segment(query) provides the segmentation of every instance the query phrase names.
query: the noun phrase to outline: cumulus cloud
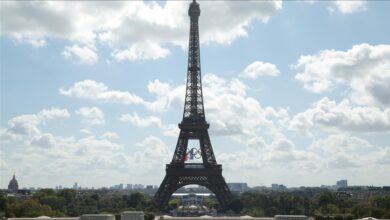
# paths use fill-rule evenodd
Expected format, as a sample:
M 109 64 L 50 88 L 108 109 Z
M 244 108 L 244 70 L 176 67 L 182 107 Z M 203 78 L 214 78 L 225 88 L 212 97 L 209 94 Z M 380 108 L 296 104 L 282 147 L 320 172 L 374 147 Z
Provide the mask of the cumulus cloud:
M 297 68 L 303 68 L 303 71 L 297 74 L 295 78 L 304 84 L 304 88 L 310 91 L 318 93 L 330 90 L 339 85 L 347 86 L 351 89 L 350 98 L 357 104 L 365 104 L 386 106 L 390 106 L 390 45 L 379 45 L 359 44 L 346 51 L 324 50 L 315 55 L 311 55 L 301 56 L 298 62 L 294 67 Z
M 236 78 L 228 81 L 214 74 L 205 74 L 203 78 L 205 105 L 208 119 L 213 123 L 211 130 L 217 134 L 221 135 L 236 134 L 254 134 L 257 128 L 262 128 L 269 132 L 271 130 L 266 128 L 274 126 L 274 121 L 278 123 L 289 117 L 286 109 L 275 109 L 271 107 L 262 107 L 258 101 L 252 97 L 247 96 L 246 91 L 248 88 L 246 84 Z M 149 92 L 155 96 L 155 100 L 147 101 L 129 92 L 123 91 L 109 90 L 107 86 L 101 83 L 91 80 L 86 80 L 75 83 L 70 89 L 60 88 L 60 94 L 72 97 L 101 101 L 108 103 L 135 104 L 140 104 L 146 107 L 149 111 L 156 112 L 164 112 L 171 109 L 182 109 L 184 101 L 185 85 L 172 86 L 168 83 L 157 80 L 149 82 L 147 87 Z M 160 119 L 154 116 L 150 116 L 142 119 L 137 113 L 122 115 L 121 121 L 128 122 L 140 127 L 147 127 L 153 125 L 166 129 L 167 134 L 172 134 L 177 131 L 176 126 L 168 125 L 163 125 Z
M 113 132 L 108 132 L 104 133 L 101 137 L 103 139 L 109 139 L 113 140 L 115 139 L 119 139 L 119 135 L 117 133 Z
M 37 146 L 40 147 L 47 148 L 55 146 L 56 142 L 55 139 L 52 134 L 48 133 L 44 133 L 44 134 L 33 137 L 31 141 L 31 145 Z
M 165 82 L 161 82 L 161 81 L 157 79 L 148 83 L 147 87 L 149 92 L 150 93 L 156 96 L 154 101 L 145 102 L 145 105 L 148 110 L 155 112 L 163 112 L 168 110 L 174 107 L 178 108 L 182 108 L 184 101 L 185 85 L 181 85 L 174 88 L 172 88 L 170 84 Z
M 70 116 L 70 115 L 67 109 L 52 108 L 50 109 L 44 109 L 36 114 L 29 114 L 17 116 L 9 120 L 8 123 L 9 128 L 2 130 L 1 139 L 3 141 L 20 140 L 24 136 L 32 137 L 31 136 L 40 134 L 41 132 L 38 126 L 44 124 L 49 120 L 52 120 L 58 118 L 66 118 Z
M 69 46 L 65 47 L 65 49 L 62 53 L 62 55 L 66 58 L 70 59 L 71 58 L 77 58 L 77 60 L 80 60 L 80 63 L 91 64 L 89 65 L 95 64 L 98 60 L 98 56 L 95 51 L 95 50 L 90 48 L 86 46 L 81 47 L 78 45 L 72 45 L 74 46 Z
M 276 65 L 273 64 L 260 61 L 255 61 L 246 67 L 240 75 L 240 77 L 245 78 L 255 79 L 261 76 L 277 76 L 281 73 L 280 72 L 276 66 Z
M 207 119 L 211 122 L 212 126 L 210 128 L 212 133 L 219 135 L 231 135 L 238 134 L 254 136 L 259 132 L 270 133 L 273 135 L 280 135 L 278 127 L 278 124 L 289 117 L 286 109 L 276 109 L 272 107 L 266 107 L 261 105 L 257 100 L 246 93 L 247 87 L 244 83 L 239 80 L 235 79 L 228 81 L 214 74 L 206 74 L 203 79 L 204 87 L 204 93 L 205 107 Z
M 305 134 L 310 134 L 314 131 L 318 132 L 323 131 L 337 132 L 341 131 L 364 132 L 383 132 L 390 131 L 390 109 L 382 110 L 376 107 L 365 106 L 361 107 L 353 106 L 347 99 L 339 103 L 328 98 L 323 98 L 316 102 L 308 109 L 295 115 L 290 122 L 290 125 L 292 129 L 299 131 Z
M 120 117 L 120 120 L 123 122 L 128 122 L 138 127 L 146 127 L 155 126 L 161 128 L 162 126 L 162 122 L 160 118 L 153 116 L 151 116 L 143 118 L 139 117 L 140 116 L 136 113 L 131 113 L 133 114 L 125 114 Z
M 359 0 L 349 1 L 337 0 L 333 2 L 334 6 L 335 7 L 331 7 L 331 11 L 338 10 L 340 13 L 345 14 L 350 14 L 366 10 L 367 1 L 365 0 Z
M 232 79 L 228 81 L 214 74 L 205 74 L 203 78 L 204 94 L 206 114 L 208 119 L 211 123 L 211 132 L 217 135 L 248 135 L 253 136 L 258 132 L 273 133 L 273 135 L 283 136 L 280 131 L 280 127 L 289 117 L 287 110 L 282 108 L 276 109 L 272 107 L 264 107 L 254 98 L 247 95 L 248 85 L 237 79 Z M 75 83 L 68 89 L 60 88 L 60 94 L 71 97 L 81 98 L 109 103 L 134 104 L 140 104 L 150 111 L 155 112 L 164 112 L 171 109 L 182 110 L 184 101 L 185 85 L 180 85 L 174 86 L 168 83 L 157 80 L 149 82 L 147 87 L 149 92 L 156 97 L 149 101 L 144 100 L 136 95 L 123 91 L 110 90 L 107 86 L 102 83 L 91 80 L 85 80 Z M 169 135 L 177 135 L 177 126 L 170 124 L 166 125 L 162 123 L 161 119 L 155 116 L 140 117 L 137 113 L 123 114 L 119 120 L 127 122 L 139 127 L 144 127 L 155 126 L 164 130 L 164 134 Z
M 128 60 L 132 61 L 137 60 L 151 60 L 149 59 L 155 60 L 161 58 L 163 58 L 170 54 L 170 50 L 163 48 L 159 45 L 154 43 L 143 43 L 141 44 L 136 44 L 125 50 L 117 50 L 112 53 L 112 56 L 116 59 L 121 61 L 122 60 Z
M 74 46 L 66 47 L 63 53 L 65 57 L 71 57 L 79 58 L 83 63 L 92 64 L 98 60 L 94 49 L 98 42 L 111 48 L 113 57 L 119 60 L 158 59 L 169 55 L 169 50 L 162 45 L 168 44 L 184 46 L 187 45 L 189 20 L 187 13 L 189 2 L 168 1 L 162 6 L 154 2 L 140 2 L 136 1 L 108 3 L 102 2 L 79 2 L 75 3 L 63 2 L 19 2 L 1 2 L 3 15 L 2 26 L 2 34 L 22 42 L 28 43 L 35 47 L 43 47 L 53 39 L 64 39 Z M 247 36 L 247 26 L 256 19 L 266 23 L 274 13 L 282 8 L 282 1 L 251 1 L 239 2 L 231 1 L 229 2 L 200 2 L 202 13 L 200 18 L 201 28 L 200 34 L 202 42 L 214 42 L 222 44 L 229 44 L 239 37 Z
M 79 138 L 72 136 L 67 137 L 57 136 L 47 131 L 45 126 L 39 127 L 40 125 L 56 118 L 68 117 L 69 113 L 64 109 L 53 109 L 45 109 L 35 114 L 18 116 L 11 119 L 8 128 L 1 129 L 3 141 L 3 134 L 11 134 L 18 135 L 18 139 L 7 140 L 10 142 L 2 142 L 2 147 L 7 148 L 17 146 L 24 146 L 15 148 L 5 157 L 1 157 L 0 168 L 4 171 L 9 171 L 7 166 L 14 167 L 18 167 L 26 180 L 33 186 L 47 186 L 48 181 L 45 177 L 37 178 L 44 169 L 48 177 L 57 179 L 61 178 L 61 184 L 65 185 L 75 181 L 75 179 L 93 175 L 95 177 L 93 181 L 85 180 L 84 184 L 95 185 L 97 180 L 102 184 L 111 184 L 113 179 L 107 180 L 107 174 L 114 178 L 123 177 L 123 173 L 127 173 L 131 170 L 123 180 L 127 179 L 131 176 L 141 176 L 148 172 L 153 173 L 153 176 L 157 175 L 156 167 L 161 167 L 163 171 L 164 164 L 169 160 L 169 150 L 166 144 L 160 139 L 154 136 L 150 136 L 132 146 L 124 146 L 116 142 L 119 136 L 116 132 L 106 132 L 98 136 L 92 135 L 85 137 Z M 24 130 L 16 134 L 11 130 L 15 127 L 15 123 L 22 121 L 34 129 Z M 134 151 L 129 154 L 129 150 Z M 116 172 L 121 175 L 115 175 Z M 142 170 L 141 174 L 138 170 Z
M 163 134 L 167 136 L 177 136 L 179 132 L 178 128 L 176 125 L 172 124 L 164 124 L 161 119 L 155 116 L 151 116 L 141 117 L 135 112 L 134 113 L 121 115 L 120 120 L 121 121 L 127 123 L 129 123 L 135 126 L 143 128 L 150 127 L 154 127 L 159 128 L 163 130 Z
M 143 102 L 141 98 L 135 95 L 128 92 L 119 91 L 115 90 L 109 90 L 107 86 L 100 82 L 97 82 L 93 80 L 85 80 L 74 83 L 73 86 L 68 89 L 60 88 L 59 93 L 66 96 L 84 99 L 95 100 L 110 103 L 133 104 L 139 104 Z
M 153 136 L 149 136 L 140 142 L 136 143 L 136 147 L 137 146 L 143 150 L 137 153 L 140 153 L 135 156 L 142 161 L 143 167 L 144 165 L 147 170 L 153 169 L 156 167 L 161 167 L 169 161 L 169 159 L 173 153 L 169 149 L 165 142 L 163 142 L 160 138 Z
M 272 167 L 275 171 L 279 170 L 290 169 L 304 170 L 308 173 L 307 162 L 318 157 L 312 153 L 299 148 L 290 140 L 286 138 L 277 138 L 268 144 L 261 136 L 250 138 L 246 143 L 246 146 L 241 148 L 240 152 L 228 153 L 223 153 L 217 156 L 219 160 L 225 167 L 229 171 L 249 170 L 257 172 L 264 172 L 267 167 Z
M 202 81 L 204 95 L 206 116 L 210 123 L 212 124 L 210 128 L 212 133 L 216 135 L 254 135 L 260 131 L 277 134 L 281 136 L 278 126 L 284 123 L 289 117 L 287 110 L 282 108 L 276 109 L 272 107 L 263 107 L 255 98 L 248 96 L 246 92 L 248 88 L 246 84 L 236 78 L 228 81 L 214 74 L 205 74 Z M 149 93 L 157 95 L 153 101 L 144 101 L 144 105 L 149 111 L 162 112 L 166 111 L 170 109 L 182 110 L 184 103 L 185 85 L 172 86 L 168 83 L 155 80 L 148 84 Z M 177 128 L 173 125 L 164 125 L 159 118 L 152 116 L 141 118 L 135 113 L 131 114 L 126 114 L 121 117 L 121 121 L 129 122 L 140 127 L 145 127 L 154 125 L 165 129 L 166 134 L 177 134 Z
M 76 112 L 76 114 L 81 116 L 83 118 L 82 121 L 82 122 L 93 125 L 101 125 L 105 123 L 103 111 L 97 107 L 81 107 L 83 108 L 79 108 Z
M 317 155 L 321 157 L 323 169 L 341 169 L 356 168 L 364 166 L 371 166 L 376 164 L 377 160 L 382 157 L 375 152 L 382 149 L 373 146 L 367 141 L 361 138 L 349 135 L 343 133 L 339 133 L 322 138 L 317 140 L 313 142 L 309 148 L 309 150 L 313 152 Z
M 367 183 L 367 174 L 369 173 L 378 178 L 378 181 L 386 182 L 390 179 L 380 174 L 384 169 L 388 169 L 389 160 L 385 157 L 389 155 L 389 146 L 378 147 L 373 145 L 366 140 L 358 137 L 339 132 L 313 141 L 308 147 L 298 146 L 291 140 L 284 138 L 278 139 L 268 142 L 260 137 L 255 137 L 247 141 L 246 147 L 241 147 L 239 152 L 225 152 L 217 156 L 218 161 L 224 166 L 224 172 L 228 179 L 238 180 L 244 178 L 249 182 L 258 182 L 258 175 L 268 175 L 272 172 L 271 181 L 278 182 L 286 182 L 287 178 L 290 184 L 300 184 L 294 176 L 305 178 L 305 184 L 309 184 L 313 181 L 314 185 L 319 183 L 305 177 L 310 176 L 317 176 L 321 178 L 328 175 L 327 180 L 332 182 L 342 177 L 351 180 L 362 183 Z M 230 174 L 240 172 L 239 176 Z

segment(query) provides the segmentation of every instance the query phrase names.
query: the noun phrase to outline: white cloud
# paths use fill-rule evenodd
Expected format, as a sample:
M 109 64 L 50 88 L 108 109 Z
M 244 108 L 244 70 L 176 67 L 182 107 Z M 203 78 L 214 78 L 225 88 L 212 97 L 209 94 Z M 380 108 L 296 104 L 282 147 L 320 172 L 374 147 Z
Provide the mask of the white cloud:
M 343 133 L 336 134 L 332 135 L 325 138 L 319 139 L 313 142 L 310 147 L 309 150 L 315 153 L 321 158 L 323 169 L 341 169 L 356 168 L 366 166 L 372 166 L 378 163 L 376 161 L 382 157 L 376 152 L 381 150 L 373 146 L 365 140 L 355 136 L 347 135 Z
M 70 114 L 67 109 L 63 109 L 55 108 L 52 107 L 51 109 L 44 109 L 39 112 L 38 111 L 37 117 L 43 122 L 47 121 L 46 120 L 58 118 L 67 118 L 71 115 Z
M 275 109 L 271 107 L 262 107 L 258 101 L 254 97 L 247 96 L 246 91 L 248 87 L 242 81 L 235 79 L 228 81 L 214 74 L 205 74 L 202 81 L 203 83 L 204 101 L 206 116 L 211 125 L 210 128 L 212 133 L 218 135 L 248 135 L 252 136 L 261 131 L 269 134 L 282 136 L 279 131 L 278 125 L 288 118 L 287 110 L 283 109 Z M 156 99 L 151 102 L 147 102 L 146 106 L 149 110 L 162 112 L 174 108 L 177 110 L 182 110 L 184 103 L 185 86 L 181 85 L 174 87 L 167 83 L 161 82 L 158 79 L 148 84 L 149 93 L 156 94 Z M 171 134 L 177 133 L 175 126 L 171 126 Z
M 87 129 L 84 128 L 79 131 L 82 133 L 88 135 L 92 135 L 93 133 L 93 132 Z
M 52 120 L 58 118 L 66 118 L 70 116 L 70 115 L 67 109 L 52 108 L 50 109 L 44 109 L 36 114 L 31 114 L 21 115 L 13 118 L 8 121 L 9 128 L 2 130 L 1 139 L 2 141 L 19 140 L 24 136 L 30 137 L 42 133 L 38 127 L 39 125 L 44 124 L 49 120 Z
M 298 62 L 294 67 L 297 68 L 303 68 L 303 72 L 297 74 L 296 79 L 304 83 L 304 88 L 310 91 L 318 93 L 330 90 L 339 85 L 346 86 L 351 89 L 350 96 L 351 100 L 358 104 L 365 104 L 386 106 L 390 106 L 390 45 L 379 45 L 359 44 L 346 51 L 324 50 L 315 55 L 311 55 L 301 56 Z
M 261 76 L 277 76 L 281 73 L 280 72 L 276 66 L 276 65 L 273 64 L 260 61 L 255 61 L 246 67 L 240 75 L 240 77 L 245 78 L 255 79 Z
M 105 123 L 103 111 L 97 107 L 81 107 L 83 108 L 79 108 L 76 112 L 76 114 L 81 116 L 83 118 L 82 121 L 82 122 L 93 125 L 101 125 Z
M 37 146 L 40 147 L 47 148 L 55 146 L 56 142 L 55 139 L 52 134 L 48 133 L 45 133 L 41 135 L 34 136 L 31 141 L 31 145 Z
M 215 134 L 222 135 L 232 135 L 236 134 L 245 135 L 256 136 L 258 132 L 271 135 L 281 135 L 279 131 L 278 124 L 282 121 L 289 117 L 287 112 L 284 108 L 278 110 L 271 107 L 264 107 L 253 97 L 246 95 L 247 86 L 242 82 L 240 80 L 234 79 L 228 82 L 214 74 L 206 74 L 203 78 L 205 107 L 206 115 L 211 124 L 210 130 Z
M 147 137 L 142 141 L 134 145 L 139 147 L 138 149 L 128 145 L 127 150 L 121 145 L 112 140 L 118 136 L 112 132 L 107 132 L 100 137 L 90 136 L 78 139 L 73 137 L 65 137 L 55 136 L 49 133 L 45 133 L 35 138 L 30 142 L 26 142 L 23 148 L 16 149 L 5 157 L 2 156 L 0 162 L 0 169 L 5 169 L 9 172 L 8 167 L 17 167 L 17 171 L 30 186 L 43 186 L 48 187 L 48 184 L 60 184 L 65 186 L 70 185 L 75 181 L 85 186 L 106 186 L 118 182 L 127 181 L 130 177 L 134 180 L 145 184 L 145 175 L 157 176 L 156 183 L 161 177 L 161 171 L 166 163 L 169 159 L 171 153 L 165 143 L 159 138 L 152 136 Z M 53 179 L 60 179 L 61 182 L 50 182 L 48 178 Z M 45 175 L 42 175 L 42 170 L 45 170 Z M 156 169 L 157 166 L 162 169 Z M 131 149 L 131 153 L 127 152 Z
M 286 168 L 308 172 L 309 171 L 307 164 L 312 160 L 316 160 L 317 156 L 310 152 L 298 148 L 291 140 L 284 138 L 277 138 L 269 144 L 260 136 L 249 139 L 246 143 L 246 147 L 241 147 L 240 152 L 228 153 L 224 153 L 217 156 L 227 170 L 227 172 L 232 171 L 236 172 L 245 170 L 250 172 L 239 172 L 244 175 L 250 175 L 254 172 L 264 172 L 268 167 L 272 167 L 275 173 L 281 172 L 285 174 Z M 248 177 L 249 179 L 253 179 L 253 177 Z M 318 170 L 318 167 L 314 168 Z
M 143 118 L 139 117 L 140 116 L 136 113 L 132 113 L 134 114 L 125 114 L 120 117 L 120 120 L 123 122 L 128 122 L 138 127 L 147 127 L 154 126 L 159 128 L 163 127 L 161 119 L 154 116 L 151 116 Z
M 113 132 L 108 132 L 104 133 L 101 137 L 103 139 L 111 139 L 109 140 L 119 139 L 119 135 L 117 133 Z
M 145 102 L 145 106 L 146 106 L 148 110 L 156 112 L 163 112 L 171 108 L 172 107 L 181 108 L 184 102 L 185 86 L 185 85 L 178 86 L 175 88 L 171 88 L 171 85 L 168 83 L 162 82 L 157 79 L 152 82 L 149 82 L 147 87 L 149 92 L 149 93 L 153 94 L 157 97 L 154 101 L 150 102 Z
M 132 61 L 137 60 L 148 60 L 150 59 L 155 60 L 161 58 L 163 58 L 170 54 L 170 50 L 163 48 L 159 45 L 154 43 L 141 43 L 143 44 L 138 44 L 132 45 L 129 49 L 123 50 L 117 50 L 112 53 L 112 56 L 116 59 L 121 61 L 122 60 L 128 60 Z
M 236 152 L 227 152 L 217 155 L 217 159 L 224 167 L 224 176 L 231 181 L 237 181 L 244 179 L 249 182 L 259 183 L 258 175 L 267 175 L 269 179 L 268 183 L 273 182 L 285 182 L 287 178 L 290 185 L 300 185 L 303 177 L 305 185 L 315 184 L 316 185 L 323 184 L 325 180 L 330 184 L 341 178 L 346 178 L 350 181 L 362 184 L 370 184 L 371 179 L 367 179 L 367 175 L 378 178 L 376 180 L 384 183 L 390 180 L 388 177 L 380 174 L 385 170 L 389 168 L 389 160 L 385 157 L 389 155 L 389 146 L 381 147 L 375 147 L 364 139 L 339 132 L 338 134 L 332 135 L 313 141 L 309 147 L 296 146 L 291 140 L 284 138 L 276 139 L 268 144 L 262 137 L 257 137 L 247 140 L 247 147 L 240 147 L 240 151 Z M 327 178 L 320 182 L 315 181 L 318 178 L 323 178 Z M 308 176 L 317 178 L 307 178 Z M 272 175 L 268 174 L 272 171 Z
M 62 55 L 66 58 L 70 59 L 71 58 L 76 58 L 81 61 L 79 62 L 82 63 L 88 64 L 90 65 L 95 64 L 98 60 L 98 56 L 95 51 L 95 50 L 90 48 L 86 46 L 81 47 L 78 45 L 74 45 L 70 47 L 70 46 L 65 47 L 65 49 L 62 53 Z
M 220 77 L 214 74 L 205 74 L 202 81 L 204 94 L 206 116 L 211 124 L 211 133 L 218 135 L 248 135 L 252 136 L 262 131 L 268 134 L 282 136 L 279 126 L 284 123 L 289 117 L 286 109 L 275 109 L 271 107 L 262 107 L 258 101 L 254 97 L 247 96 L 246 91 L 248 89 L 247 85 L 238 79 L 234 79 L 227 81 Z M 149 92 L 156 95 L 155 101 L 143 101 L 144 106 L 150 111 L 157 112 L 163 112 L 174 109 L 182 111 L 184 103 L 185 85 L 172 86 L 168 83 L 157 80 L 148 83 L 148 88 Z M 124 122 L 129 122 L 139 127 L 144 127 L 155 126 L 163 129 L 165 135 L 174 136 L 178 134 L 177 126 L 171 124 L 167 125 L 163 124 L 160 118 L 154 116 L 140 117 L 137 113 L 121 115 L 123 116 L 119 119 Z
M 143 128 L 150 127 L 154 127 L 159 128 L 163 130 L 163 134 L 167 136 L 171 136 L 175 137 L 178 135 L 179 131 L 177 125 L 171 124 L 167 124 L 169 125 L 163 124 L 163 123 L 161 119 L 155 116 L 151 116 L 141 117 L 135 112 L 131 114 L 125 114 L 121 115 L 120 120 L 120 121 L 132 124 L 132 125 Z
M 171 152 L 165 143 L 160 138 L 153 136 L 148 136 L 142 141 L 135 144 L 143 150 L 136 154 L 136 158 L 141 161 L 140 162 L 140 163 L 145 170 L 145 171 L 149 171 L 154 169 L 157 167 L 163 167 L 169 160 L 173 152 Z
M 143 102 L 141 98 L 135 95 L 128 92 L 119 91 L 113 90 L 109 90 L 107 86 L 102 83 L 91 80 L 85 80 L 74 83 L 73 86 L 68 89 L 61 88 L 59 91 L 60 94 L 70 97 L 82 98 L 83 99 L 95 100 L 110 103 L 133 104 L 139 104 Z
M 333 2 L 333 3 L 336 9 L 343 14 L 350 14 L 366 10 L 367 1 L 365 0 L 343 1 L 345 0 L 337 0 Z
M 246 136 L 255 136 L 263 131 L 265 135 L 284 137 L 281 132 L 282 126 L 289 118 L 287 110 L 282 108 L 278 109 L 271 107 L 264 107 L 254 98 L 247 95 L 248 85 L 237 79 L 233 79 L 228 81 L 214 74 L 205 74 L 202 81 L 204 94 L 206 116 L 211 125 L 211 132 L 216 135 L 236 135 L 241 137 Z M 155 80 L 148 83 L 148 91 L 152 94 L 156 95 L 155 99 L 151 101 L 143 101 L 144 106 L 150 111 L 157 112 L 164 112 L 168 110 L 173 110 L 182 111 L 184 102 L 185 85 L 172 86 L 168 83 Z M 153 116 L 140 117 L 136 112 L 131 114 L 125 114 L 121 116 L 120 121 L 127 122 L 139 127 L 147 127 L 154 126 L 164 130 L 164 135 L 177 136 L 178 132 L 177 126 L 172 124 L 165 125 L 160 118 Z
M 390 109 L 382 110 L 376 107 L 370 107 L 368 106 L 360 107 L 353 106 L 347 99 L 339 103 L 328 98 L 324 98 L 314 103 L 309 109 L 295 115 L 290 122 L 290 125 L 292 129 L 308 134 L 315 132 L 329 131 L 330 132 L 348 131 L 355 132 L 381 132 L 390 131 Z
M 162 6 L 156 3 L 134 1 L 113 3 L 99 2 L 0 2 L 3 14 L 2 27 L 2 35 L 6 35 L 20 42 L 26 42 L 35 47 L 41 47 L 47 44 L 51 39 L 64 39 L 74 46 L 66 48 L 64 52 L 65 56 L 74 56 L 84 62 L 90 64 L 97 62 L 96 51 L 90 49 L 96 47 L 97 43 L 101 43 L 110 47 L 115 58 L 119 60 L 156 59 L 166 57 L 170 51 L 162 46 L 166 44 L 187 46 L 189 19 L 187 13 L 189 2 L 168 1 Z M 274 13 L 282 8 L 282 1 L 250 1 L 240 2 L 231 1 L 227 2 L 200 2 L 202 13 L 200 20 L 201 29 L 200 33 L 202 42 L 214 42 L 222 44 L 228 44 L 239 38 L 247 35 L 247 26 L 256 19 L 266 23 Z
M 183 85 L 176 88 L 172 89 L 168 83 L 164 83 L 157 80 L 152 81 L 154 82 L 149 82 L 148 87 L 148 91 L 152 94 L 156 95 L 156 99 L 153 101 L 145 101 L 140 97 L 134 94 L 125 91 L 111 90 L 103 83 L 92 80 L 87 79 L 82 81 L 76 82 L 69 89 L 61 88 L 59 89 L 59 93 L 66 96 L 71 97 L 99 101 L 106 103 L 131 104 L 141 104 L 145 106 L 148 110 L 156 112 L 160 112 L 165 111 L 169 109 L 173 106 L 177 107 L 182 105 L 181 101 L 184 97 L 183 96 L 185 90 L 185 86 Z
M 17 123 L 24 123 L 35 129 L 25 129 L 18 134 L 18 139 L 9 140 L 9 142 L 2 143 L 4 148 L 8 148 L 18 146 L 1 161 L 1 169 L 6 169 L 8 165 L 18 168 L 20 174 L 29 182 L 30 186 L 44 186 L 48 187 L 47 183 L 52 184 L 47 178 L 52 178 L 61 179 L 61 185 L 75 181 L 75 178 L 84 178 L 92 174 L 103 182 L 107 175 L 111 175 L 116 172 L 122 172 L 126 170 L 130 170 L 131 164 L 136 164 L 135 157 L 131 156 L 127 156 L 122 145 L 111 141 L 120 137 L 115 132 L 106 132 L 98 138 L 92 135 L 82 138 L 56 136 L 50 133 L 39 130 L 47 127 L 40 128 L 39 125 L 51 119 L 70 116 L 64 109 L 53 109 L 43 110 L 36 114 L 18 116 L 10 120 L 9 127 L 1 130 L 4 134 L 10 133 Z M 93 181 L 89 181 L 88 184 L 93 185 L 97 183 Z M 42 170 L 45 170 L 45 175 L 42 177 Z

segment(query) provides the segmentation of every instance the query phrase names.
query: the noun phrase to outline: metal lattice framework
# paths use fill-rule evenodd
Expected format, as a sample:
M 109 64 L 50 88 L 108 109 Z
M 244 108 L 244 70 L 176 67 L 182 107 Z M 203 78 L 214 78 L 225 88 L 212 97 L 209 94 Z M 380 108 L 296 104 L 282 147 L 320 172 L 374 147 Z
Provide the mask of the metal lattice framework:
M 206 122 L 204 110 L 202 90 L 200 58 L 199 37 L 199 27 L 198 22 L 200 14 L 199 4 L 194 0 L 190 5 L 188 13 L 190 17 L 190 28 L 189 49 L 187 78 L 185 102 L 184 106 L 183 121 L 179 124 L 180 132 L 176 147 L 171 163 L 166 165 L 166 175 L 157 192 L 154 197 L 154 201 L 157 207 L 161 210 L 165 209 L 172 194 L 178 189 L 186 185 L 195 184 L 205 186 L 215 194 L 219 202 L 221 210 L 225 208 L 231 199 L 231 193 L 222 175 L 222 166 L 217 164 L 208 133 L 209 124 Z M 189 164 L 185 162 L 189 140 L 198 140 L 203 163 L 193 163 Z

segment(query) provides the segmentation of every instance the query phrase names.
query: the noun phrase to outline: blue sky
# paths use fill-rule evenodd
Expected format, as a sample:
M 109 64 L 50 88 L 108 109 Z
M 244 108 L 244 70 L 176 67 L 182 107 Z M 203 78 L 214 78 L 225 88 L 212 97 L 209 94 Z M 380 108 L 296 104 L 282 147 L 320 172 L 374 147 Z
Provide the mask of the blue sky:
M 390 32 L 386 23 L 389 19 L 390 3 L 383 1 L 305 1 L 301 2 L 231 1 L 200 1 L 201 10 L 200 27 L 203 86 L 207 120 L 210 124 L 211 139 L 218 162 L 223 164 L 225 179 L 229 182 L 248 182 L 251 186 L 278 183 L 290 186 L 333 184 L 340 179 L 348 179 L 351 185 L 389 185 L 390 179 L 382 173 L 390 168 L 390 44 Z M 138 2 L 1 2 L 1 149 L 0 153 L 1 187 L 5 188 L 14 171 L 22 187 L 53 187 L 57 185 L 70 186 L 77 181 L 81 186 L 96 187 L 125 183 L 159 184 L 165 174 L 164 167 L 171 159 L 178 136 L 177 126 L 182 116 L 186 73 L 189 20 L 187 12 L 189 2 Z

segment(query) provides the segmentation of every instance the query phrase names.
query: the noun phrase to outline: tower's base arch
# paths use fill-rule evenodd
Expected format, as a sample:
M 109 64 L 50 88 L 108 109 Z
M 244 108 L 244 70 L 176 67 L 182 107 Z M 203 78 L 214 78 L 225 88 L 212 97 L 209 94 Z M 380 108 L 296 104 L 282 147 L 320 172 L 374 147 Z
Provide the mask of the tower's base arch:
M 166 175 L 164 179 L 154 197 L 154 201 L 156 206 L 159 210 L 166 210 L 168 206 L 169 199 L 171 198 L 172 194 L 180 188 L 189 185 L 200 185 L 205 187 L 215 194 L 219 204 L 220 209 L 222 210 L 226 209 L 228 203 L 231 199 L 231 194 L 229 189 L 222 175 L 222 169 L 221 165 L 213 165 L 206 168 L 203 164 L 193 164 L 184 164 L 184 166 L 175 166 L 171 164 L 167 164 Z

